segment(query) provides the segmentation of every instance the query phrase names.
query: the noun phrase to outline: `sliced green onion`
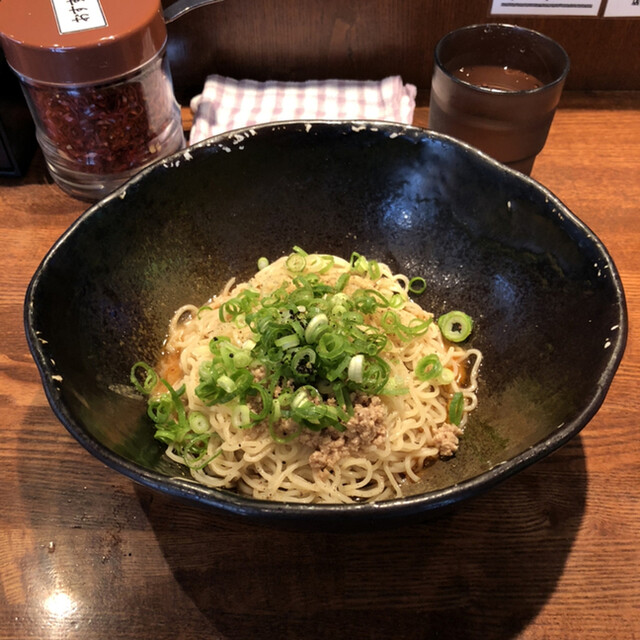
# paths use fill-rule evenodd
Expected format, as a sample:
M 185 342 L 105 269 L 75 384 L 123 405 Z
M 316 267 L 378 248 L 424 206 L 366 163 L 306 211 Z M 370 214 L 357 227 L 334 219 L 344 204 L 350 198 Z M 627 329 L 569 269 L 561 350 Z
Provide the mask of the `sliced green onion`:
M 409 390 L 404 381 L 397 377 L 393 378 L 389 380 L 384 388 L 381 392 L 381 395 L 391 395 L 389 396 L 403 395 L 407 394 Z
M 300 338 L 295 334 L 290 334 L 275 340 L 274 344 L 281 349 L 286 350 L 294 348 L 300 345 Z
M 144 362 L 138 362 L 133 365 L 130 374 L 130 379 L 135 388 L 141 393 L 145 395 L 149 395 L 156 385 L 158 381 L 158 377 L 154 369 Z M 137 372 L 141 369 L 144 374 L 144 379 L 142 383 L 138 380 Z
M 331 297 L 330 302 L 331 307 L 340 306 L 348 309 L 352 306 L 351 297 L 341 291 L 338 291 Z
M 334 332 L 325 332 L 320 338 L 316 350 L 321 357 L 329 361 L 332 361 L 340 357 L 344 352 L 348 343 L 346 339 Z
M 354 304 L 358 310 L 365 314 L 370 314 L 379 308 L 385 308 L 390 306 L 389 300 L 380 292 L 374 289 L 362 289 L 355 291 L 352 297 Z
M 233 358 L 233 364 L 236 369 L 246 368 L 250 365 L 253 360 L 253 358 L 251 354 L 251 350 L 241 349 L 232 354 Z
M 417 318 L 413 318 L 407 326 L 406 324 L 406 329 L 408 333 L 415 337 L 425 334 L 427 332 L 433 321 L 432 318 L 422 321 Z
M 258 413 L 251 411 L 250 415 L 252 422 L 256 423 L 266 418 L 270 413 L 272 409 L 273 398 L 269 391 L 259 384 L 253 383 L 249 387 L 245 396 L 245 399 L 251 395 L 256 394 L 260 396 L 262 406 L 262 410 Z
M 379 279 L 381 275 L 381 272 L 379 264 L 376 260 L 370 260 L 368 263 L 368 274 L 370 279 L 375 281 Z
M 329 328 L 328 318 L 325 313 L 320 313 L 312 317 L 305 331 L 305 340 L 309 343 L 313 343 L 317 342 L 323 332 Z
M 241 428 L 249 426 L 252 426 L 251 416 L 251 412 L 249 406 L 245 404 L 241 404 L 233 408 L 231 416 L 231 423 L 233 427 L 237 428 Z
M 350 260 L 350 264 L 353 270 L 360 275 L 365 275 L 368 270 L 368 260 L 362 255 L 356 252 L 353 252 Z
M 268 258 L 264 257 L 260 257 L 257 262 L 257 264 L 258 270 L 262 270 L 268 266 L 270 265 Z
M 380 320 L 380 323 L 387 333 L 395 333 L 398 326 L 399 326 L 400 322 L 399 318 L 396 312 L 391 310 L 388 310 L 383 313 Z
M 219 448 L 214 454 L 202 461 L 206 454 L 206 451 L 203 451 L 199 457 L 194 460 L 189 460 L 186 455 L 182 455 L 187 466 L 195 470 L 200 470 L 205 467 L 222 453 L 222 448 Z
M 294 409 L 298 409 L 304 404 L 311 403 L 308 392 L 306 387 L 300 387 L 294 395 L 291 401 L 291 407 Z
M 237 385 L 235 381 L 231 377 L 227 375 L 222 375 L 217 378 L 216 382 L 218 386 L 228 393 L 232 393 L 237 390 Z
M 359 325 L 364 323 L 364 315 L 358 311 L 348 311 L 342 319 L 345 324 L 352 325 Z
M 348 369 L 348 376 L 350 380 L 358 384 L 363 383 L 364 363 L 364 355 L 360 354 L 357 354 L 350 359 Z
M 344 289 L 350 278 L 350 274 L 348 273 L 344 273 L 339 276 L 335 288 L 336 292 L 342 292 Z
M 462 342 L 468 338 L 473 328 L 473 322 L 471 317 L 460 311 L 451 311 L 439 317 L 437 323 L 444 337 L 451 342 Z
M 427 285 L 426 284 L 426 280 L 422 277 L 413 277 L 409 282 L 408 286 L 408 290 L 412 293 L 418 295 L 422 293 L 426 290 Z
M 281 407 L 281 401 L 277 398 L 273 400 L 271 414 L 271 420 L 276 421 L 280 419 L 282 414 Z
M 309 375 L 316 360 L 317 353 L 309 347 L 305 347 L 297 350 L 291 361 L 291 367 L 293 370 L 294 374 Z
M 394 334 L 404 341 L 408 342 L 421 335 L 427 332 L 432 322 L 432 319 L 422 321 L 414 317 L 408 325 L 403 324 L 395 311 L 389 310 L 382 315 L 381 322 L 384 329 L 389 333 Z
M 286 300 L 288 295 L 286 289 L 283 285 L 271 293 L 271 294 L 264 297 L 260 300 L 260 304 L 262 305 L 263 309 L 267 307 L 275 307 L 282 303 Z
M 285 263 L 286 267 L 289 271 L 294 273 L 298 273 L 302 272 L 305 268 L 306 264 L 306 257 L 300 253 L 292 253 L 287 259 Z
M 327 273 L 334 264 L 335 258 L 331 255 L 318 255 L 313 257 L 311 261 L 307 261 L 307 268 L 310 272 L 322 274 Z
M 448 413 L 449 417 L 449 422 L 457 426 L 460 424 L 462 418 L 464 407 L 464 400 L 462 392 L 458 392 L 454 393 L 450 401 Z
M 455 374 L 451 369 L 447 368 L 442 368 L 442 370 L 438 377 L 436 381 L 438 384 L 445 385 L 451 384 L 455 378 Z
M 166 424 L 170 421 L 173 410 L 173 403 L 169 394 L 165 394 L 158 399 L 150 400 L 147 409 L 147 414 L 156 425 L 162 425 Z
M 386 385 L 389 378 L 390 368 L 386 361 L 378 356 L 365 358 L 363 369 L 363 381 L 360 385 L 360 389 L 365 393 L 372 395 L 379 395 Z
M 190 428 L 186 414 L 185 407 L 180 397 L 185 393 L 185 387 L 183 384 L 177 391 L 165 380 L 161 378 L 160 381 L 167 389 L 175 412 L 177 416 L 177 420 L 172 423 L 167 422 L 165 426 L 166 431 L 170 426 L 172 435 L 171 441 L 176 442 L 181 442 Z M 156 432 L 155 437 L 158 438 L 158 432 Z
M 346 370 L 347 371 L 348 367 L 351 357 L 349 354 L 344 354 L 341 359 L 336 360 L 330 368 L 326 368 L 324 373 L 326 378 L 328 382 L 333 382 L 341 378 Z
M 427 381 L 438 377 L 442 370 L 442 365 L 437 355 L 435 354 L 430 354 L 420 359 L 417 364 L 414 373 L 417 378 L 422 381 Z
M 210 428 L 210 423 L 206 416 L 202 413 L 198 411 L 190 411 L 188 418 L 189 425 L 192 431 L 198 434 L 202 434 L 207 432 Z

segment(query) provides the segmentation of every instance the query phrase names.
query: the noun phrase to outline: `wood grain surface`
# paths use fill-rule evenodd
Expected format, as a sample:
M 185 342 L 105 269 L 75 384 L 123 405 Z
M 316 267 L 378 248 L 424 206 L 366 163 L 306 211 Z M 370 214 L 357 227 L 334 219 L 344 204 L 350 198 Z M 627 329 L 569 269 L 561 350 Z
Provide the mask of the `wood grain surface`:
M 381 532 L 346 535 L 318 532 L 303 534 L 255 527 L 169 500 L 135 485 L 94 459 L 70 437 L 49 408 L 24 337 L 21 311 L 28 281 L 49 248 L 87 205 L 63 194 L 51 181 L 39 153 L 24 179 L 0 179 L 0 336 L 0 387 L 3 435 L 0 447 L 0 640 L 59 638 L 83 639 L 357 639 L 636 640 L 640 638 L 640 411 L 637 400 L 640 389 L 640 149 L 640 93 L 566 95 L 532 175 L 551 190 L 591 228 L 607 246 L 621 274 L 627 297 L 630 331 L 626 353 L 603 406 L 581 434 L 551 456 L 480 497 L 433 521 Z M 427 125 L 427 109 L 418 109 L 415 123 Z

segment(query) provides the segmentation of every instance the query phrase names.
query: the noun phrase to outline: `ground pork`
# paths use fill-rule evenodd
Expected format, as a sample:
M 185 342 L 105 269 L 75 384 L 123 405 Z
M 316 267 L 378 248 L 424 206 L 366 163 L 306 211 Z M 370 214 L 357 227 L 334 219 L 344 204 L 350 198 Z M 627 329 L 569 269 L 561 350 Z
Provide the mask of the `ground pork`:
M 434 444 L 439 450 L 439 454 L 444 457 L 450 457 L 458 450 L 459 438 L 462 434 L 462 430 L 456 425 L 449 423 L 445 423 L 437 429 L 434 435 Z
M 332 429 L 325 429 L 319 433 L 306 431 L 300 435 L 300 442 L 314 449 L 309 459 L 310 466 L 325 476 L 329 473 L 329 469 L 346 456 L 362 457 L 369 446 L 382 446 L 386 438 L 386 428 L 384 422 L 388 412 L 386 407 L 378 396 L 371 396 L 359 395 L 354 401 L 354 414 L 346 424 L 346 429 L 343 433 Z
M 383 446 L 387 435 L 384 422 L 389 412 L 378 396 L 368 396 L 364 394 L 357 394 L 353 399 L 353 415 L 345 425 L 346 430 L 341 432 L 331 428 L 326 428 L 319 432 L 304 429 L 299 437 L 299 442 L 313 449 L 309 459 L 310 466 L 325 476 L 329 474 L 329 469 L 346 456 L 362 457 L 369 446 Z M 299 427 L 292 419 L 278 420 L 276 431 L 280 436 L 285 437 L 295 432 Z M 266 421 L 263 421 L 247 432 L 245 437 L 252 439 L 263 436 L 268 427 Z M 262 402 L 258 395 L 248 398 L 247 403 L 253 412 L 258 413 L 262 410 Z M 253 377 L 258 383 L 267 375 L 264 367 L 260 366 L 252 370 Z M 278 397 L 284 389 L 278 385 L 274 391 L 274 397 Z M 329 398 L 327 404 L 335 404 L 335 399 Z M 289 383 L 287 391 L 293 387 Z M 316 397 L 311 401 L 318 402 Z
M 263 365 L 259 365 L 257 366 L 251 370 L 251 372 L 256 382 L 261 382 L 266 376 L 266 370 L 264 366 Z
M 345 456 L 362 457 L 370 446 L 378 447 L 383 445 L 387 437 L 385 421 L 389 411 L 379 397 L 359 394 L 353 398 L 354 413 L 346 424 L 346 429 L 343 433 L 329 427 L 319 432 L 304 429 L 299 437 L 299 442 L 313 449 L 309 459 L 310 466 L 324 477 L 328 475 L 331 468 Z M 462 431 L 457 425 L 445 423 L 434 433 L 434 446 L 438 448 L 440 457 L 450 457 L 456 453 Z M 277 422 L 277 432 L 284 437 L 294 433 L 300 428 L 292 419 L 284 419 Z M 247 432 L 246 437 L 250 439 L 263 436 L 267 430 L 267 422 L 263 421 Z M 257 395 L 248 399 L 248 403 L 252 411 L 259 413 L 262 409 L 261 400 Z M 262 366 L 251 371 L 258 382 L 265 377 L 265 371 Z M 283 390 L 281 386 L 277 386 L 273 397 L 278 397 Z M 335 399 L 329 398 L 327 404 L 335 404 Z M 289 391 L 293 385 L 287 385 Z

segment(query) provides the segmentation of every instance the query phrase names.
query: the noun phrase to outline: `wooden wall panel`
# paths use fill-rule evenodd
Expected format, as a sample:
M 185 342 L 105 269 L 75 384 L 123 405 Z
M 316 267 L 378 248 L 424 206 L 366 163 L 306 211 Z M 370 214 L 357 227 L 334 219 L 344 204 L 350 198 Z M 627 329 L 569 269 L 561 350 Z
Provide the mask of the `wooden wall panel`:
M 224 0 L 220 3 L 203 7 L 183 16 L 169 25 L 169 52 L 178 99 L 184 104 L 200 90 L 207 74 L 214 73 L 240 78 L 296 80 L 331 78 L 376 79 L 396 73 L 419 88 L 419 102 L 426 102 L 430 84 L 433 49 L 438 39 L 451 29 L 468 24 L 491 21 L 511 22 L 539 30 L 560 42 L 569 54 L 573 64 L 566 89 L 592 90 L 615 90 L 640 89 L 640 19 L 622 19 L 558 17 L 537 18 L 489 15 L 490 3 L 484 0 Z

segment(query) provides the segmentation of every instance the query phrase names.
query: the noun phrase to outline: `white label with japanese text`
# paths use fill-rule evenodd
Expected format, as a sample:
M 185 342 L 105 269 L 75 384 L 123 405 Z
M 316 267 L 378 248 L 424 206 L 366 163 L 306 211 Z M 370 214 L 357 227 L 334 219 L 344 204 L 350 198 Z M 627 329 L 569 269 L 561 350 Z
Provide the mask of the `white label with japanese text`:
M 520 0 L 492 0 L 491 14 L 528 15 L 589 16 L 597 16 L 601 4 L 601 0 L 590 1 L 580 0 L 534 0 L 530 1 Z
M 64 34 L 97 28 L 106 26 L 107 23 L 99 0 L 51 0 L 57 23 L 60 34 Z
M 603 17 L 640 17 L 640 0 L 608 0 Z

